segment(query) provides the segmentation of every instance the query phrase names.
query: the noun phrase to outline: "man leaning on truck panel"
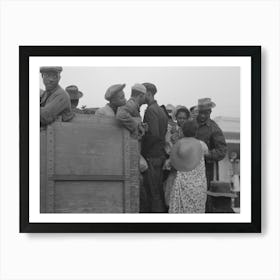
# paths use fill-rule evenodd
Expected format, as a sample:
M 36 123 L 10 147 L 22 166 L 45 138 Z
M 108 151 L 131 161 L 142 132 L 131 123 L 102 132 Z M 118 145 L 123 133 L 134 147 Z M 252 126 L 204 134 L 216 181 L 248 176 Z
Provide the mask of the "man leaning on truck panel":
M 120 123 L 120 124 L 131 132 L 131 136 L 134 138 L 139 139 L 143 136 L 145 132 L 145 128 L 141 121 L 140 108 L 142 105 L 146 103 L 146 99 L 145 96 L 146 92 L 146 88 L 141 84 L 135 84 L 132 88 L 131 92 L 131 96 L 129 100 L 127 101 L 125 105 L 119 107 L 117 111 L 116 118 Z
M 45 86 L 45 90 L 40 96 L 40 126 L 45 126 L 55 121 L 60 117 L 62 121 L 70 121 L 74 115 L 71 108 L 70 97 L 66 92 L 59 84 L 60 78 L 60 74 L 62 71 L 62 67 L 40 67 L 40 72 L 42 76 L 43 82 Z
M 125 95 L 123 90 L 125 86 L 125 84 L 117 84 L 110 86 L 106 91 L 104 98 L 108 101 L 110 101 L 104 107 L 100 108 L 96 111 L 95 116 L 102 117 L 115 117 L 116 114 L 119 107 L 125 105 L 126 103 Z

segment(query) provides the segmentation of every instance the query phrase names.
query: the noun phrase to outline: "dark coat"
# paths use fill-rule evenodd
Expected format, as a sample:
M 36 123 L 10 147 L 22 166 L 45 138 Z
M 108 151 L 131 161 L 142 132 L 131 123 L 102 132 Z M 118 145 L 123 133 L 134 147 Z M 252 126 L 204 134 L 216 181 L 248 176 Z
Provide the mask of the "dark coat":
M 147 133 L 143 136 L 142 141 L 142 153 L 145 158 L 153 158 L 162 157 L 166 155 L 165 148 L 165 136 L 167 131 L 168 119 L 163 109 L 158 105 L 156 101 L 148 106 L 145 112 L 143 122 L 148 124 L 148 129 Z
M 227 147 L 226 143 L 225 138 L 222 131 L 219 127 L 213 120 L 209 119 L 205 122 L 206 123 L 200 124 L 198 122 L 198 128 L 196 134 L 196 138 L 206 143 L 209 150 L 209 155 L 205 156 L 206 164 L 206 172 L 208 187 L 210 183 L 214 178 L 214 163 L 223 159 L 225 156 L 227 152 Z

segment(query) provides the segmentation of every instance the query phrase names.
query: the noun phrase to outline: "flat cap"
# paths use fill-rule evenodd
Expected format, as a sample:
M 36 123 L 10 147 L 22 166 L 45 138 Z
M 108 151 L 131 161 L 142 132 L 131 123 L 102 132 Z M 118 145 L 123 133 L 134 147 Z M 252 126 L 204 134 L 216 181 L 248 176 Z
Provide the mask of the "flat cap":
M 125 86 L 125 84 L 117 84 L 110 86 L 107 90 L 105 94 L 105 99 L 109 101 L 110 101 L 113 96 L 117 93 L 123 90 Z
M 62 67 L 58 66 L 46 66 L 44 67 L 40 67 L 40 73 L 53 72 L 55 72 L 60 73 L 63 69 Z
M 146 90 L 150 92 L 154 95 L 157 91 L 157 89 L 155 85 L 151 83 L 143 83 L 144 87 L 145 85 Z
M 140 84 L 136 83 L 133 87 L 132 85 L 132 90 L 136 90 L 137 91 L 145 94 L 147 92 L 146 87 L 142 84 Z

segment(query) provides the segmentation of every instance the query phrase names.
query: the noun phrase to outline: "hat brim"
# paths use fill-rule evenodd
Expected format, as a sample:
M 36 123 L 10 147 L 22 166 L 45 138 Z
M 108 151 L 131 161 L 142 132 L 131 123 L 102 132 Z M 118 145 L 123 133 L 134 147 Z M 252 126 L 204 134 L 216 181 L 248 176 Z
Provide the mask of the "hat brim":
M 183 171 L 187 172 L 192 170 L 196 168 L 200 162 L 202 157 L 202 148 L 200 143 L 199 142 L 194 144 L 195 143 L 191 140 L 186 138 L 182 138 L 174 145 L 171 151 L 170 158 L 172 166 L 178 171 Z M 179 158 L 177 154 L 178 149 L 180 145 L 184 145 L 185 144 L 192 145 L 193 147 L 192 148 L 194 151 L 188 159 L 188 161 L 185 159 Z
M 71 100 L 76 100 L 80 99 L 83 95 L 83 93 L 79 91 L 77 92 L 79 93 L 73 93 L 75 94 L 71 93 L 68 92 L 69 95 Z
M 216 105 L 214 102 L 211 102 L 206 104 L 197 105 L 198 109 L 198 110 L 205 109 L 211 109 L 217 106 Z
M 63 69 L 62 67 L 46 67 L 42 66 L 44 67 L 40 67 L 40 73 L 43 73 L 41 74 L 48 72 L 52 72 L 61 73 Z
M 233 193 L 219 193 L 208 191 L 207 190 L 207 195 L 213 196 L 216 197 L 226 197 L 237 198 L 237 195 Z

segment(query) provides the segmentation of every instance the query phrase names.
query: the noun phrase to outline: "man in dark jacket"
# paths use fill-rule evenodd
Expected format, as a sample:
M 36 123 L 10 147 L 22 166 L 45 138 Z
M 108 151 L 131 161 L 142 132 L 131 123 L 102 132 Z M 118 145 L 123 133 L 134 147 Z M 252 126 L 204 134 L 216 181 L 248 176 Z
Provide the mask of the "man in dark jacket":
M 227 147 L 224 136 L 222 131 L 219 127 L 210 117 L 212 110 L 216 105 L 210 98 L 204 98 L 198 100 L 198 107 L 199 113 L 197 117 L 198 128 L 197 129 L 196 138 L 206 143 L 208 147 L 209 151 L 205 156 L 205 161 L 207 184 L 207 190 L 210 186 L 210 182 L 214 180 L 214 165 L 218 163 L 218 161 L 222 160 L 225 156 L 227 151 Z M 208 212 L 209 207 L 206 203 L 206 212 Z
M 142 154 L 148 164 L 148 168 L 144 175 L 144 182 L 141 190 L 140 191 L 140 212 L 166 212 L 166 209 L 164 201 L 163 188 L 163 172 L 162 168 L 166 158 L 165 147 L 165 137 L 167 130 L 168 118 L 162 108 L 157 103 L 157 101 L 153 98 L 157 91 L 156 86 L 150 83 L 143 83 L 147 91 L 146 96 L 146 101 L 148 106 L 145 112 L 143 122 L 147 124 L 148 130 L 142 139 Z

